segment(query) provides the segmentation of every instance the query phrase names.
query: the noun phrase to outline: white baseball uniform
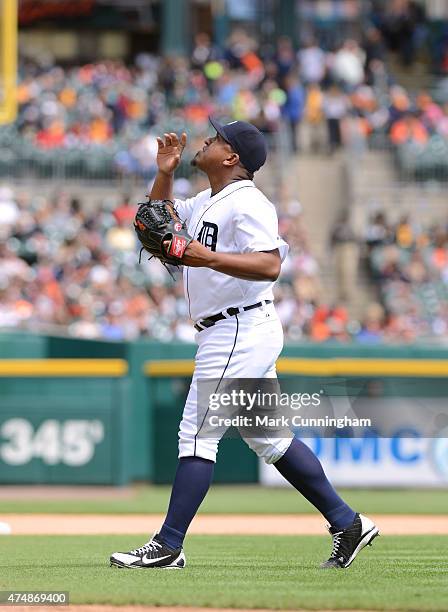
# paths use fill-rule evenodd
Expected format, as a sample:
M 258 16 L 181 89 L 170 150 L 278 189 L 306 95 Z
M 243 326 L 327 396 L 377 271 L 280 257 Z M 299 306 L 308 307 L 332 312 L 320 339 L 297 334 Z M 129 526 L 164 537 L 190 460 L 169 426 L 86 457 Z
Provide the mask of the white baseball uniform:
M 265 304 L 265 300 L 273 300 L 273 283 L 269 281 L 252 281 L 239 279 L 207 268 L 196 268 L 185 266 L 183 272 L 185 293 L 190 315 L 195 323 L 221 312 L 227 315 L 225 319 L 218 321 L 212 326 L 197 332 L 196 339 L 199 345 L 195 360 L 195 370 L 184 410 L 179 433 L 179 457 L 198 456 L 215 461 L 219 440 L 198 438 L 200 427 L 197 416 L 197 380 L 202 379 L 247 378 L 276 378 L 275 364 L 283 346 L 283 331 L 273 304 Z M 185 201 L 175 200 L 180 218 L 186 221 L 188 230 L 191 236 L 213 251 L 233 253 L 247 253 L 278 249 L 283 262 L 289 247 L 278 235 L 278 221 L 275 207 L 250 180 L 242 180 L 230 184 L 212 197 L 210 188 Z M 290 445 L 291 438 L 271 439 L 267 435 L 262 438 L 246 438 L 247 444 L 268 463 L 273 463 L 281 457 Z M 229 316 L 224 312 L 228 308 L 249 306 L 263 301 L 263 306 Z

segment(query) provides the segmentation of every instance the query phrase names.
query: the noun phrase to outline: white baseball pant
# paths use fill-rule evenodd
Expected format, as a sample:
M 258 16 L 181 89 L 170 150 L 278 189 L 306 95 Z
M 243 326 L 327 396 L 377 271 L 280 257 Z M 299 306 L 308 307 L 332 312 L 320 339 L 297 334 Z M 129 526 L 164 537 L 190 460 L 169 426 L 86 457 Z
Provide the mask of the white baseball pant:
M 195 360 L 195 369 L 183 413 L 179 434 L 179 457 L 198 456 L 215 462 L 219 440 L 215 438 L 204 438 L 198 435 L 200 428 L 197 415 L 197 381 L 203 379 L 240 378 L 276 378 L 276 361 L 283 347 L 283 330 L 273 304 L 267 304 L 262 307 L 247 311 L 220 321 L 196 334 L 198 348 Z M 281 438 L 270 438 L 267 433 L 261 437 L 249 437 L 244 440 L 254 452 L 267 463 L 274 463 L 287 451 L 293 436 Z

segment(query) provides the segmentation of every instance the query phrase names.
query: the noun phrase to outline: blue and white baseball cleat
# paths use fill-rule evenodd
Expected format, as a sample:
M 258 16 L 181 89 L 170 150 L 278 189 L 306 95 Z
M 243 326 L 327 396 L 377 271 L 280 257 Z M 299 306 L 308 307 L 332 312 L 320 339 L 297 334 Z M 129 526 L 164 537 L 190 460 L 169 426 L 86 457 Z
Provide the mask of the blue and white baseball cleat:
M 186 563 L 186 558 L 184 553 L 182 547 L 174 550 L 165 545 L 156 534 L 151 539 L 151 540 L 141 547 L 128 552 L 117 552 L 112 554 L 110 558 L 110 564 L 117 567 L 145 569 L 146 568 L 181 569 L 185 567 Z

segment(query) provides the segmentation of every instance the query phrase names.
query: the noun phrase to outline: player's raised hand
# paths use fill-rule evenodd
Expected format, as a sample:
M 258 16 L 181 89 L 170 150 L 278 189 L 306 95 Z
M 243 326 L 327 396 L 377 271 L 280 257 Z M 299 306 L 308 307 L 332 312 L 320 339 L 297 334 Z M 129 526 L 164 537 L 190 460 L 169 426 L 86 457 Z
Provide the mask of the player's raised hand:
M 185 132 L 180 135 L 180 139 L 176 133 L 164 133 L 164 139 L 157 137 L 158 148 L 157 159 L 157 164 L 160 172 L 167 174 L 172 174 L 179 164 L 181 159 L 182 154 L 187 142 L 187 136 Z

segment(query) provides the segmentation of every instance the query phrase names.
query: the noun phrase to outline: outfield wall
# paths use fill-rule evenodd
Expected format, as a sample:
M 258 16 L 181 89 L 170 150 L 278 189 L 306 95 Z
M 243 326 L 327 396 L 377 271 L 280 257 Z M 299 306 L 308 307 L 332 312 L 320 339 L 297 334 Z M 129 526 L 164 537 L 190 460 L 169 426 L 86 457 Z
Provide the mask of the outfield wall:
M 128 343 L 84 340 L 16 333 L 2 333 L 0 340 L 0 483 L 55 483 L 124 484 L 136 480 L 148 480 L 158 483 L 171 482 L 177 462 L 177 430 L 193 367 L 195 346 L 178 343 L 162 344 L 150 341 Z M 423 346 L 399 347 L 307 344 L 286 346 L 278 363 L 279 376 L 285 385 L 299 384 L 303 389 L 321 376 L 329 380 L 369 378 L 375 381 L 382 380 L 382 392 L 389 396 L 412 397 L 429 394 L 444 399 L 448 398 L 448 350 Z M 448 437 L 427 441 L 417 432 L 389 442 L 367 439 L 338 441 L 314 438 L 308 442 L 319 455 L 335 483 L 347 486 L 445 486 L 448 482 Z M 221 441 L 214 482 L 262 482 L 275 485 L 283 484 L 274 468 L 259 467 L 256 457 L 239 438 Z

